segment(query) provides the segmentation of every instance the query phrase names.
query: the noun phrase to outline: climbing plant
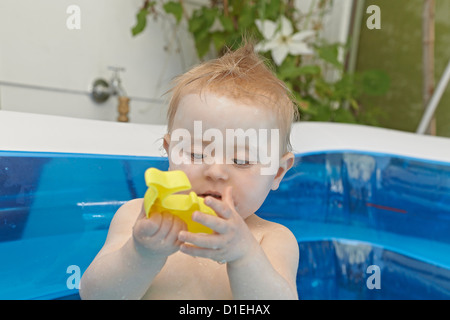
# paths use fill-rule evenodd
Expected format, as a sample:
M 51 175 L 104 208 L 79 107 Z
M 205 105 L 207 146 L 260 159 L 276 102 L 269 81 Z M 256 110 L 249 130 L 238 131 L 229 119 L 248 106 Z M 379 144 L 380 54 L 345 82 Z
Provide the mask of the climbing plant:
M 309 10 L 303 12 L 294 5 L 295 0 L 211 0 L 202 4 L 187 3 L 183 0 L 161 1 L 144 0 L 136 15 L 136 23 L 131 32 L 136 36 L 145 30 L 148 16 L 156 18 L 161 15 L 168 15 L 173 17 L 175 23 L 179 25 L 185 20 L 187 29 L 192 36 L 200 60 L 212 51 L 217 55 L 223 54 L 227 48 L 234 49 L 240 45 L 244 35 L 250 37 L 256 42 L 255 49 L 272 63 L 273 68 L 279 78 L 285 82 L 295 96 L 302 120 L 330 121 L 376 125 L 378 115 L 376 105 L 369 108 L 360 104 L 358 100 L 362 95 L 384 95 L 389 87 L 389 78 L 386 73 L 380 70 L 369 70 L 359 73 L 348 73 L 342 61 L 346 54 L 349 44 L 329 43 L 321 37 L 324 17 L 334 3 L 330 0 L 312 1 Z

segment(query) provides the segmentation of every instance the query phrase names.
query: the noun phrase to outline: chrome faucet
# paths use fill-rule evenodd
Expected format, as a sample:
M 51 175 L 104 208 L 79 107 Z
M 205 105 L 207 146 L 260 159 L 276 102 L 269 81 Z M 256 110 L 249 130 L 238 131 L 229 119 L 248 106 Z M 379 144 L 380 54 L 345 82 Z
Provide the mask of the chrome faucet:
M 116 94 L 120 97 L 121 96 L 126 96 L 126 93 L 122 85 L 121 78 L 120 80 L 119 72 L 125 71 L 125 68 L 120 67 L 108 66 L 108 70 L 112 70 L 113 74 L 110 81 L 111 87 L 111 94 Z
M 105 80 L 100 78 L 95 80 L 93 84 L 91 92 L 91 96 L 94 101 L 98 103 L 102 103 L 109 99 L 110 95 L 117 95 L 119 102 L 118 108 L 119 114 L 117 121 L 122 122 L 128 122 L 129 120 L 128 116 L 129 108 L 129 99 L 124 88 L 120 77 L 118 72 L 125 71 L 125 68 L 112 66 L 108 66 L 108 69 L 113 72 L 112 76 L 109 82 Z

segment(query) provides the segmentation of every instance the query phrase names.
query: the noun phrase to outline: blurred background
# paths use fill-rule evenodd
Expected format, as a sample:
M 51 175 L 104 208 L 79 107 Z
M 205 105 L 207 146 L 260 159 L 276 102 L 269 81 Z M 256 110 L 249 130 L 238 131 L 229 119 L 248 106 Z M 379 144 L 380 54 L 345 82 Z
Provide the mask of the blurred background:
M 238 46 L 243 33 L 251 35 L 260 45 L 260 53 L 273 62 L 274 70 L 295 93 L 303 120 L 359 123 L 412 132 L 416 130 L 424 111 L 424 6 L 427 0 L 287 0 L 220 1 L 69 0 L 0 0 L 0 109 L 111 121 L 116 121 L 118 100 L 115 95 L 100 103 L 93 100 L 92 91 L 94 80 L 103 79 L 110 84 L 114 73 L 110 66 L 123 68 L 118 74 L 126 96 L 130 98 L 129 121 L 134 123 L 165 124 L 167 98 L 164 94 L 170 87 L 170 81 L 176 76 L 203 60 L 223 54 L 225 46 Z M 434 20 L 428 22 L 433 28 L 432 57 L 428 60 L 434 69 L 428 76 L 432 86 L 437 84 L 450 58 L 450 0 L 430 1 L 434 10 Z M 434 131 L 436 135 L 450 137 L 450 89 L 447 88 L 436 110 Z M 295 51 L 294 35 L 304 31 L 312 31 L 301 40 L 313 53 Z M 281 41 L 286 50 L 284 57 L 266 48 L 270 41 Z M 276 27 L 272 33 L 264 30 L 262 21 L 270 21 Z M 379 9 L 370 11 L 374 4 Z

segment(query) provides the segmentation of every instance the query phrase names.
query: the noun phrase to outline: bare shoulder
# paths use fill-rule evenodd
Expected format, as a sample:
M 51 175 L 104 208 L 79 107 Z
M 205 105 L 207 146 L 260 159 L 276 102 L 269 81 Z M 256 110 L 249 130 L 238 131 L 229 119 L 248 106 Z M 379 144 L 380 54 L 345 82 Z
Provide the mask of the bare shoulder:
M 115 214 L 111 222 L 110 228 L 119 229 L 128 228 L 133 226 L 142 209 L 143 203 L 143 198 L 134 199 L 127 202 L 120 207 Z
M 286 256 L 286 260 L 289 260 L 296 263 L 295 269 L 297 265 L 299 257 L 299 251 L 298 242 L 295 236 L 292 231 L 283 225 L 274 222 L 266 221 L 268 225 L 264 237 L 261 242 L 261 246 L 266 250 L 272 250 L 273 254 L 277 255 L 280 254 Z
M 274 268 L 294 286 L 296 277 L 299 260 L 299 249 L 297 240 L 294 234 L 286 227 L 280 224 L 274 222 L 268 221 L 254 215 L 248 223 L 249 227 L 255 236 L 259 241 L 261 246 Z
M 254 215 L 246 221 L 249 227 L 254 233 L 259 234 L 261 238 L 260 243 L 262 244 L 268 240 L 279 242 L 286 244 L 285 242 L 291 243 L 295 243 L 297 247 L 297 241 L 295 235 L 288 228 L 281 224 L 263 219 L 255 215 Z

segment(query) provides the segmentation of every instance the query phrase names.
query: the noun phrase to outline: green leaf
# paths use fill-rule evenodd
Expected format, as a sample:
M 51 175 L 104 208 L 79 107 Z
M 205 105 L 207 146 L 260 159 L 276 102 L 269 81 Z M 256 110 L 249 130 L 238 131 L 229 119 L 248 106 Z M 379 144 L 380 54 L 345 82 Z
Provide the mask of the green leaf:
M 343 65 L 339 62 L 338 57 L 338 52 L 339 44 L 330 44 L 332 45 L 327 45 L 316 48 L 320 58 L 336 67 L 337 68 L 341 69 Z
M 145 29 L 146 25 L 146 17 L 148 12 L 147 9 L 141 9 L 136 16 L 137 20 L 137 21 L 136 25 L 132 28 L 132 35 L 135 36 L 140 33 Z
M 189 18 L 188 25 L 189 31 L 193 34 L 198 55 L 201 59 L 209 50 L 212 37 L 210 31 L 209 31 L 215 20 L 218 14 L 218 8 L 211 8 L 203 7 L 195 11 L 190 20 Z
M 266 12 L 266 4 L 267 0 L 257 0 L 256 3 L 257 11 L 259 19 L 264 20 L 265 20 Z
M 280 67 L 278 69 L 278 73 L 277 73 L 281 80 L 296 80 L 299 76 L 308 75 L 320 75 L 322 69 L 318 65 L 314 65 L 296 66 L 296 57 L 291 56 L 287 56 Z
M 232 32 L 234 31 L 234 26 L 232 20 L 229 16 L 219 16 L 219 19 L 225 31 Z
M 289 68 L 280 68 L 279 75 L 282 80 L 291 79 L 291 80 L 295 79 L 300 76 L 305 75 L 315 75 L 320 73 L 320 66 L 311 65 L 310 66 L 306 66 Z
M 277 74 L 281 80 L 285 80 L 291 78 L 292 76 L 293 70 L 296 68 L 295 61 L 291 56 L 287 56 L 285 60 L 283 62 L 278 68 Z
M 238 20 L 239 29 L 241 30 L 245 30 L 249 28 L 254 22 L 255 18 L 254 13 L 254 7 L 249 5 L 245 5 L 247 6 L 243 6 L 241 13 Z
M 177 23 L 177 24 L 181 21 L 183 14 L 183 8 L 180 2 L 177 2 L 172 1 L 165 3 L 163 7 L 166 13 L 171 14 L 173 14 L 176 19 Z
M 321 73 L 321 68 L 317 65 L 305 65 L 307 66 L 303 66 L 298 69 L 298 74 L 300 75 L 304 75 L 308 74 L 312 75 L 316 75 Z
M 223 33 L 225 32 L 215 32 L 211 34 L 212 40 L 214 44 L 215 48 L 218 52 L 226 45 L 226 35 Z
M 194 33 L 201 29 L 202 27 L 203 21 L 202 17 L 197 15 L 194 12 L 194 14 L 188 22 L 188 28 L 189 32 Z
M 211 36 L 210 38 L 208 35 L 208 37 L 200 39 L 195 38 L 195 44 L 199 58 L 202 58 L 209 51 L 210 47 Z
M 360 110 L 359 109 L 359 106 L 356 100 L 354 99 L 350 99 L 350 104 L 352 108 L 356 111 Z
M 218 9 L 216 8 L 208 8 L 204 7 L 201 9 L 203 9 L 201 14 L 204 19 L 204 25 L 209 31 L 209 29 L 213 24 L 216 18 L 217 15 L 218 17 Z
M 265 9 L 265 18 L 273 20 L 277 20 L 280 14 L 281 4 L 280 0 L 269 0 L 268 3 L 267 7 Z
M 217 8 L 210 9 L 203 6 L 201 9 L 194 11 L 193 16 L 188 20 L 189 31 L 195 35 L 195 33 L 200 33 L 204 32 L 208 33 L 215 20 L 218 13 Z

